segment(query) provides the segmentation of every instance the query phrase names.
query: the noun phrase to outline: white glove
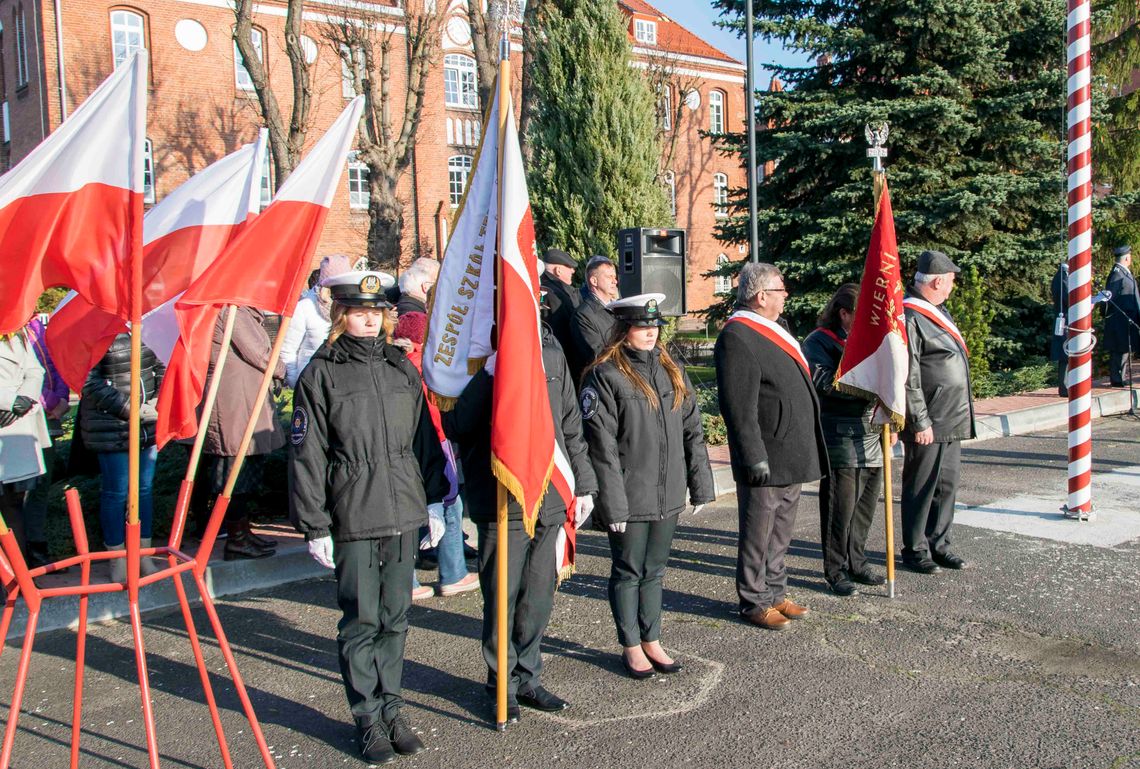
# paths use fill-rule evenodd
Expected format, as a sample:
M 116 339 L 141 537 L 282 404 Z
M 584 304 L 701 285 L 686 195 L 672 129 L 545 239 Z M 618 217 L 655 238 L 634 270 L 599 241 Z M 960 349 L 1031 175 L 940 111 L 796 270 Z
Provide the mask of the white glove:
M 156 407 L 150 403 L 141 403 L 139 411 L 140 421 L 144 423 L 153 423 L 158 421 L 158 413 Z
M 592 495 L 587 494 L 576 498 L 576 505 L 574 521 L 574 529 L 579 529 L 592 513 L 595 505 L 594 500 Z
M 485 360 L 484 369 L 489 375 L 494 376 L 497 358 L 497 351 L 495 351 Z
M 705 506 L 705 504 L 699 504 L 693 507 L 692 514 L 693 516 L 699 515 Z
M 420 545 L 420 549 L 427 549 L 436 546 L 442 538 L 446 529 L 444 514 L 444 507 L 442 503 L 432 503 L 427 506 L 427 511 L 429 518 L 429 534 L 422 539 Z
M 608 525 L 609 530 L 614 533 L 623 533 L 626 531 L 627 523 L 625 522 L 620 522 L 618 523 L 612 523 Z
M 322 566 L 329 569 L 334 569 L 335 565 L 333 559 L 333 541 L 330 535 L 323 537 L 308 541 L 308 550 L 311 556 Z

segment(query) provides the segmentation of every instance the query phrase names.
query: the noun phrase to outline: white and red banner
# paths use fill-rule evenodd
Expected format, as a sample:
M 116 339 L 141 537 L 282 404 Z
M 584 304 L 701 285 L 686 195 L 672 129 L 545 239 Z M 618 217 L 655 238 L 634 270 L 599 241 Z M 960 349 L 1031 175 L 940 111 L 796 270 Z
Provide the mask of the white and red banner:
M 874 417 L 875 424 L 891 423 L 901 430 L 905 420 L 905 385 L 908 372 L 907 342 L 903 309 L 903 288 L 893 216 L 888 188 L 884 181 L 872 233 L 856 308 L 853 328 L 847 338 L 842 358 L 836 372 L 835 387 L 841 391 L 877 399 Z
M 195 280 L 175 304 L 180 331 L 160 392 L 157 434 L 159 447 L 172 439 L 193 437 L 197 429 L 196 411 L 203 394 L 212 348 L 215 323 L 223 305 L 245 305 L 285 316 L 291 316 L 306 281 L 331 203 L 342 177 L 363 109 L 363 96 L 353 100 L 282 185 L 271 204 L 236 237 L 216 260 Z
M 557 493 L 566 507 L 567 517 L 558 533 L 556 543 L 556 566 L 559 583 L 573 574 L 574 570 L 576 550 L 576 531 L 575 522 L 577 502 L 576 491 L 576 480 L 570 463 L 561 447 L 555 444 L 554 467 L 550 482 L 550 489 Z
M 763 317 L 755 312 L 744 310 L 738 310 L 726 321 L 741 323 L 777 346 L 797 363 L 810 378 L 810 368 L 802 352 L 799 342 L 779 324 Z
M 143 210 L 145 122 L 147 97 L 147 52 L 140 51 L 102 83 L 70 117 L 0 180 L 0 333 L 15 331 L 27 323 L 43 290 L 55 286 L 67 286 L 104 311 L 128 320 L 130 316 L 130 258 L 141 245 Z

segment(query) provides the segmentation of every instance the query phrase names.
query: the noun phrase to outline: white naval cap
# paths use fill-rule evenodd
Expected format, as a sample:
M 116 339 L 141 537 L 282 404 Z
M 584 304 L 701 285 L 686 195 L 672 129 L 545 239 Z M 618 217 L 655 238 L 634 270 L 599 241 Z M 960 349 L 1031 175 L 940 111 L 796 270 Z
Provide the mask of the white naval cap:
M 328 278 L 321 282 L 321 286 L 330 290 L 332 300 L 345 306 L 356 307 L 386 308 L 391 306 L 384 290 L 395 286 L 397 280 L 391 275 L 384 272 L 365 270 L 358 270 L 339 274 Z
M 631 325 L 644 327 L 665 325 L 666 321 L 660 314 L 659 303 L 665 301 L 666 295 L 662 293 L 646 293 L 614 300 L 606 305 L 616 318 Z

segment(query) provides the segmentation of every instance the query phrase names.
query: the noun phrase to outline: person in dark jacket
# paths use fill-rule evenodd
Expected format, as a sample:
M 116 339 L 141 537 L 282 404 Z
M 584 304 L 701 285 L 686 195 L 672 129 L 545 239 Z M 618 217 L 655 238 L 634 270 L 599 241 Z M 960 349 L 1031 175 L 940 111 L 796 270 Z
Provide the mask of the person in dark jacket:
M 291 427 L 289 469 L 290 516 L 295 528 L 304 535 L 315 561 L 336 571 L 338 603 L 343 615 L 338 625 L 338 652 L 341 672 L 364 760 L 377 763 L 392 761 L 395 754 L 410 755 L 426 749 L 402 713 L 401 681 L 418 529 L 427 521 L 431 533 L 424 543 L 436 544 L 444 531 L 443 499 L 448 492 L 444 457 L 425 403 L 420 375 L 402 350 L 387 341 L 385 288 L 395 283 L 390 275 L 357 270 L 326 280 L 334 302 L 329 341 L 317 350 L 297 381 Z
M 749 263 L 741 269 L 738 291 L 738 308 L 719 334 L 714 350 L 720 408 L 725 421 L 738 506 L 739 532 L 736 584 L 742 617 L 764 629 L 784 630 L 790 621 L 806 616 L 809 610 L 787 597 L 786 553 L 790 543 L 802 486 L 827 474 L 828 462 L 820 420 L 820 407 L 805 359 L 795 338 L 778 322 L 787 296 L 782 274 L 773 264 Z
M 617 275 L 613 262 L 602 256 L 594 256 L 588 261 L 585 273 L 586 281 L 581 291 L 582 301 L 575 311 L 570 326 L 572 345 L 568 358 L 576 386 L 580 386 L 583 373 L 595 360 L 609 343 L 616 321 L 607 307 L 608 303 L 619 298 Z
M 1109 366 L 1110 384 L 1114 387 L 1126 387 L 1126 377 L 1131 378 L 1131 355 L 1140 350 L 1140 295 L 1137 288 L 1137 283 L 1131 271 L 1131 247 L 1126 245 L 1114 249 L 1115 261 L 1106 283 L 1106 290 L 1112 294 L 1104 306 L 1105 329 L 1103 344 L 1109 355 Z
M 564 351 L 572 345 L 571 328 L 574 313 L 581 303 L 582 299 L 581 293 L 571 286 L 577 264 L 571 256 L 562 250 L 551 248 L 546 251 L 542 261 L 546 268 L 540 278 L 541 288 L 546 291 L 546 302 L 549 307 L 547 314 L 547 323 Z
M 1058 393 L 1060 397 L 1067 397 L 1068 393 L 1067 387 L 1068 357 L 1065 352 L 1064 343 L 1067 337 L 1066 328 L 1068 321 L 1069 300 L 1068 295 L 1068 281 L 1069 271 L 1067 262 L 1062 262 L 1052 280 L 1051 289 L 1055 317 L 1050 349 L 1050 359 L 1057 363 L 1057 379 Z
M 78 421 L 84 446 L 98 456 L 102 479 L 100 502 L 100 517 L 106 550 L 123 550 L 125 538 L 125 515 L 128 492 L 129 468 L 129 438 L 131 347 L 130 334 L 122 333 L 115 338 L 101 360 L 90 372 L 82 390 Z M 158 393 L 165 368 L 145 344 L 142 348 L 141 371 L 139 510 L 141 548 L 151 548 L 153 508 L 152 485 L 157 454 L 155 426 L 158 416 L 156 408 Z M 119 558 L 110 561 L 111 582 L 126 581 L 126 560 Z M 149 559 L 142 559 L 143 572 L 154 569 Z
M 549 712 L 565 709 L 569 704 L 542 686 L 541 642 L 550 618 L 559 567 L 556 556 L 557 536 L 567 518 L 566 505 L 551 485 L 542 503 L 532 538 L 525 532 L 521 507 L 512 498 L 508 504 L 508 625 L 510 629 L 507 722 L 516 722 L 520 715 L 519 704 Z M 494 697 L 497 679 L 497 534 L 497 483 L 491 468 L 491 423 L 494 366 L 497 355 L 492 355 L 484 369 L 473 376 L 452 410 L 440 414 L 446 435 L 457 443 L 465 479 L 467 510 L 478 531 L 478 562 L 483 601 L 482 651 L 487 667 L 486 691 Z M 597 485 L 585 442 L 575 389 L 563 352 L 548 325 L 542 325 L 542 354 L 555 438 L 572 469 L 577 506 L 575 525 L 580 527 L 593 509 Z
M 907 289 L 904 300 L 909 359 L 906 389 L 906 426 L 900 435 L 905 447 L 902 487 L 903 564 L 914 571 L 931 575 L 942 568 L 965 569 L 966 561 L 950 551 L 950 535 L 960 471 L 961 441 L 975 437 L 973 406 L 967 349 L 960 333 L 943 305 L 953 289 L 955 276 L 960 270 L 944 253 L 926 250 L 920 255 L 913 285 Z
M 617 321 L 609 343 L 586 374 L 580 396 L 590 454 L 598 478 L 599 496 L 596 512 L 597 522 L 608 529 L 612 561 L 607 593 L 623 652 L 621 662 L 632 678 L 647 678 L 657 672 L 674 673 L 682 668 L 660 644 L 663 579 L 675 528 L 688 496 L 696 511 L 716 497 L 695 394 L 690 380 L 660 343 L 659 328 L 664 323 L 657 305 L 666 298 L 663 294 L 644 294 L 609 303 Z
M 820 405 L 820 420 L 828 454 L 830 473 L 821 480 L 819 495 L 822 546 L 825 578 L 834 593 L 849 597 L 857 592 L 856 583 L 875 586 L 883 584 L 886 579 L 870 570 L 865 555 L 865 545 L 883 482 L 883 463 L 880 428 L 871 424 L 875 401 L 839 391 L 834 382 L 848 334 L 853 326 L 859 286 L 851 282 L 840 287 L 819 316 L 816 329 L 804 339 L 802 350 L 808 362 Z

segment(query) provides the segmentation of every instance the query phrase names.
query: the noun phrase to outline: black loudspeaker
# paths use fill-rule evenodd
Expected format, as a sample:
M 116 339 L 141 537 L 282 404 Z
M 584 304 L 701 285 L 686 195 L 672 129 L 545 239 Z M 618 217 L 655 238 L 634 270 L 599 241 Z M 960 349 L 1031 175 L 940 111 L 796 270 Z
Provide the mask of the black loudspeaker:
M 632 228 L 619 231 L 617 237 L 619 289 L 624 297 L 645 293 L 663 293 L 666 298 L 659 306 L 663 316 L 679 316 L 687 313 L 686 294 L 686 276 L 687 232 L 681 229 Z

